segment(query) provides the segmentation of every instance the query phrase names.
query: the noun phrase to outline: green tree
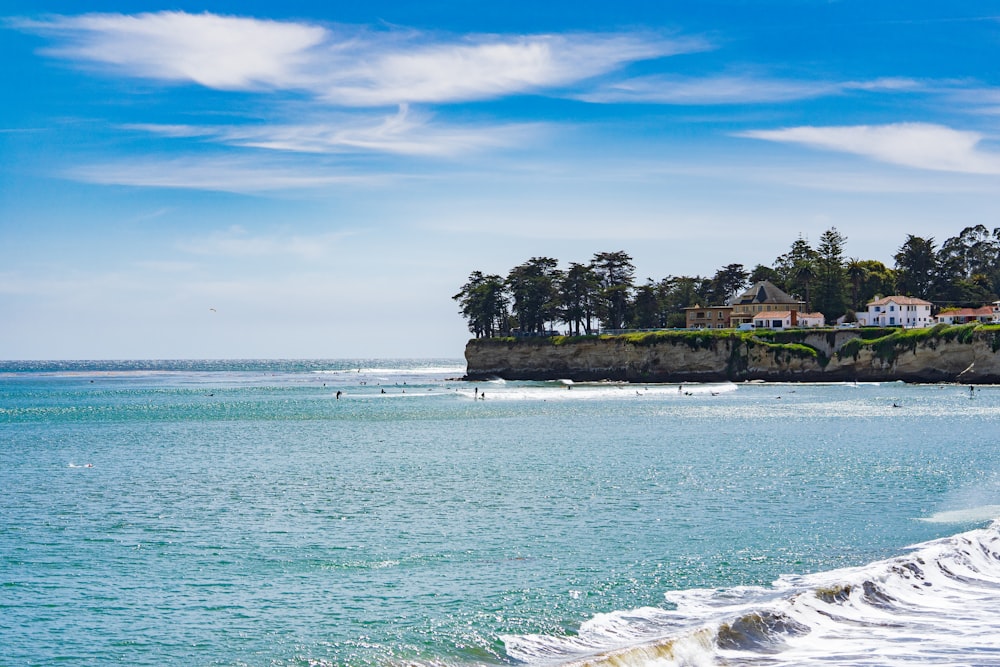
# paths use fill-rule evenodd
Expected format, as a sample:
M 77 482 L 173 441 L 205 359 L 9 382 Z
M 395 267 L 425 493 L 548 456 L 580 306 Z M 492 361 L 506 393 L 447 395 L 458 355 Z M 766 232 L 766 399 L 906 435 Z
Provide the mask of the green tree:
M 860 283 L 858 297 L 856 301 L 859 310 L 864 308 L 866 304 L 878 296 L 886 296 L 896 291 L 896 272 L 877 260 L 863 260 L 859 262 L 866 272 Z
M 747 282 L 751 285 L 764 281 L 768 281 L 782 289 L 785 289 L 785 284 L 778 272 L 774 269 L 761 264 L 757 264 L 750 273 Z
M 570 328 L 574 335 L 580 335 L 581 327 L 588 334 L 592 333 L 592 322 L 594 317 L 598 291 L 600 287 L 600 280 L 591 266 L 573 262 L 569 265 L 557 287 L 558 295 L 559 316 Z
M 506 285 L 512 300 L 512 310 L 522 333 L 542 333 L 550 328 L 546 325 L 558 318 L 556 294 L 556 285 L 561 276 L 557 268 L 558 260 L 546 257 L 535 257 L 511 270 L 506 279 Z
M 749 275 L 742 264 L 732 263 L 718 270 L 712 280 L 712 302 L 721 305 L 728 303 L 731 298 L 746 288 Z
M 924 299 L 931 299 L 938 267 L 933 238 L 926 239 L 912 235 L 907 235 L 906 240 L 894 256 L 896 267 L 897 289 L 901 294 Z
M 789 251 L 775 259 L 774 270 L 779 278 L 775 284 L 790 294 L 797 295 L 804 298 L 809 310 L 811 285 L 816 275 L 815 262 L 818 254 L 812 249 L 807 240 L 800 235 L 793 243 Z
M 458 293 L 452 297 L 461 304 L 460 313 L 466 318 L 470 332 L 477 338 L 493 336 L 506 333 L 508 317 L 508 301 L 504 293 L 504 283 L 499 275 L 485 275 L 480 271 L 474 271 Z
M 605 327 L 609 329 L 618 329 L 623 328 L 628 316 L 632 293 L 635 268 L 629 255 L 623 251 L 597 253 L 590 264 L 598 278 L 600 287 L 599 293 L 600 315 Z
M 630 323 L 633 328 L 645 329 L 658 328 L 663 326 L 661 302 L 661 293 L 658 285 L 650 277 L 646 284 L 637 286 L 635 290 Z
M 861 287 L 863 283 L 868 276 L 868 270 L 863 261 L 857 258 L 850 258 L 845 265 L 845 272 L 851 287 L 851 294 L 850 305 L 853 310 L 860 310 L 862 305 L 859 300 L 861 293 Z
M 821 235 L 817 251 L 817 257 L 815 261 L 816 275 L 814 301 L 814 308 L 823 314 L 828 321 L 832 321 L 845 314 L 847 307 L 847 279 L 844 265 L 843 252 L 846 239 L 834 226 Z
M 701 304 L 708 304 L 711 280 L 699 277 L 680 276 L 666 278 L 661 281 L 661 301 L 664 314 L 664 326 L 674 328 L 684 328 L 687 323 L 684 308 L 692 307 Z

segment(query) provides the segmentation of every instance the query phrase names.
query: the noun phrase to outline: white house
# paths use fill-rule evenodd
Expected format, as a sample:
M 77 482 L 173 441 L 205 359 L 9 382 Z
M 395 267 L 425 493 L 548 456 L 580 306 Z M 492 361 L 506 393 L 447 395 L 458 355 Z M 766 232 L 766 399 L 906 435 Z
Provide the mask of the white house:
M 906 328 L 919 328 L 932 326 L 935 322 L 931 315 L 932 304 L 927 301 L 912 297 L 894 295 L 877 299 L 867 304 L 867 311 L 858 312 L 858 321 L 863 326 L 900 326 Z
M 825 316 L 820 312 L 812 312 L 810 313 L 802 312 L 797 313 L 798 322 L 798 326 L 804 328 L 813 328 L 825 326 Z
M 798 326 L 797 321 L 798 312 L 794 311 L 789 311 L 766 311 L 758 313 L 753 316 L 753 328 L 783 330 Z

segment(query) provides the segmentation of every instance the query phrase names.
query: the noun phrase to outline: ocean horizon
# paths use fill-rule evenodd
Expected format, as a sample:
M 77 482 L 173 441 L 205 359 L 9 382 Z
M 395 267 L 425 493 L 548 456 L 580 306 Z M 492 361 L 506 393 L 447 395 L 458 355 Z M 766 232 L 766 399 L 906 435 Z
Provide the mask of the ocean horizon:
M 470 665 L 999 665 L 1000 519 L 1000 387 L 890 383 L 770 384 L 755 383 L 673 384 L 465 381 L 462 359 L 0 361 L 0 664 L 309 666 Z

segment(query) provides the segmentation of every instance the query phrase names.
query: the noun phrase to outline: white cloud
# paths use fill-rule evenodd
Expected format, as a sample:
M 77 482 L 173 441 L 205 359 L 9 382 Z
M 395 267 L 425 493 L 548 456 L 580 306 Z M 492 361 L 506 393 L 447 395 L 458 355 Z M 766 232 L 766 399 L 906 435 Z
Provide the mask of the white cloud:
M 76 17 L 58 17 L 49 21 L 21 22 L 20 27 L 56 36 L 63 43 L 49 50 L 50 54 L 65 58 L 109 65 L 134 76 L 158 79 L 192 81 L 207 87 L 232 90 L 265 87 L 294 87 L 299 72 L 310 60 L 309 51 L 327 38 L 326 29 L 314 25 L 182 12 L 161 12 L 133 15 L 109 14 L 89 14 Z
M 205 138 L 229 145 L 308 153 L 376 152 L 406 155 L 451 156 L 488 148 L 495 148 L 518 144 L 537 134 L 540 124 L 515 124 L 484 126 L 445 126 L 431 122 L 429 115 L 410 111 L 407 105 L 401 105 L 397 114 L 374 117 L 342 114 L 331 119 L 327 114 L 322 122 L 291 124 L 222 126 L 215 127 L 141 124 L 126 126 L 130 129 L 150 132 L 170 137 Z
M 96 184 L 188 189 L 252 194 L 259 192 L 309 189 L 341 185 L 361 186 L 382 184 L 390 180 L 390 176 L 343 175 L 315 166 L 278 165 L 274 166 L 262 164 L 260 160 L 247 160 L 189 157 L 169 160 L 135 159 L 76 167 L 65 171 L 62 175 L 73 180 Z
M 326 255 L 337 242 L 350 235 L 350 231 L 310 236 L 298 235 L 252 235 L 237 224 L 226 230 L 180 244 L 180 249 L 191 254 L 201 255 L 235 257 L 257 257 L 286 255 L 309 260 L 319 259 Z
M 437 102 L 484 99 L 565 86 L 618 69 L 629 62 L 707 49 L 706 42 L 695 39 L 668 40 L 641 35 L 605 35 L 581 33 L 574 35 L 546 35 L 503 37 L 472 36 L 459 43 L 435 44 L 413 48 L 393 48 L 368 60 L 369 64 L 330 77 L 323 97 L 332 103 L 362 106 L 381 105 L 400 102 Z
M 369 32 L 354 28 L 331 29 L 313 24 L 178 12 L 131 14 L 94 14 L 15 23 L 18 28 L 53 36 L 57 43 L 48 54 L 88 63 L 109 66 L 134 77 L 193 82 L 207 87 L 228 90 L 283 89 L 307 91 L 328 103 L 346 106 L 380 106 L 419 102 L 447 102 L 484 99 L 569 85 L 611 71 L 633 61 L 708 49 L 706 41 L 695 38 L 669 39 L 648 34 L 480 35 L 443 39 L 412 31 Z
M 758 130 L 745 132 L 737 135 L 776 142 L 798 144 L 816 148 L 865 156 L 882 162 L 927 170 L 993 175 L 1000 175 L 1000 154 L 983 150 L 979 145 L 984 136 L 976 132 L 955 130 L 945 126 L 922 123 L 900 123 L 874 126 L 795 127 L 776 130 Z
M 827 82 L 769 78 L 750 75 L 723 75 L 698 78 L 663 75 L 650 75 L 608 84 L 597 89 L 577 96 L 580 100 L 598 103 L 650 103 L 680 105 L 709 105 L 783 102 L 843 94 L 852 90 L 877 91 L 908 91 L 917 88 L 919 84 L 913 80 L 889 78 L 858 82 Z

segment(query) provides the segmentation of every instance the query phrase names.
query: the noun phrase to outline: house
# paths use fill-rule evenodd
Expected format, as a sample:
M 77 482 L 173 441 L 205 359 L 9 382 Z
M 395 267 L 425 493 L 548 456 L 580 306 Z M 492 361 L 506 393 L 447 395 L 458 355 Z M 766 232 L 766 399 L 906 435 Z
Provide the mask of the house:
M 985 323 L 994 322 L 997 314 L 995 309 L 997 305 L 991 306 L 984 306 L 977 308 L 963 308 L 961 309 L 955 308 L 942 311 L 934 318 L 938 323 L 953 324 L 962 324 L 974 322 Z
M 802 328 L 808 328 L 825 327 L 825 316 L 820 312 L 812 312 L 810 313 L 800 312 L 797 314 L 798 320 L 798 326 Z
M 690 329 L 719 328 L 729 328 L 731 324 L 730 316 L 733 309 L 732 306 L 706 306 L 694 305 L 696 306 L 684 308 L 686 317 L 686 328 Z
M 896 295 L 876 299 L 866 304 L 867 310 L 857 313 L 858 321 L 862 326 L 898 326 L 906 328 L 920 328 L 932 326 L 935 322 L 931 316 L 932 303 L 918 298 Z
M 768 329 L 781 330 L 793 328 L 798 326 L 797 311 L 765 311 L 755 314 L 752 321 L 754 329 Z
M 801 311 L 805 304 L 784 292 L 769 281 L 760 281 L 744 292 L 730 300 L 729 304 L 732 308 L 730 321 L 732 327 L 738 327 L 743 324 L 751 324 L 757 314 L 768 311 L 781 312 L 781 311 L 796 312 Z

